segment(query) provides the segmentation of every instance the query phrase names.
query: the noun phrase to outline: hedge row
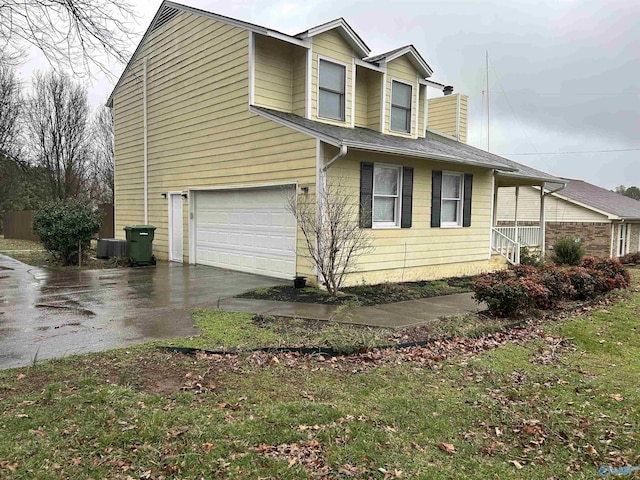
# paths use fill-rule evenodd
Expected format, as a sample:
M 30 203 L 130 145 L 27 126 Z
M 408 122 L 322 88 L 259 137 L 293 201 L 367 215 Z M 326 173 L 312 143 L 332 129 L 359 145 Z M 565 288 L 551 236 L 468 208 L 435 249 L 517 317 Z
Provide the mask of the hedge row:
M 592 257 L 586 257 L 578 267 L 560 268 L 552 264 L 536 267 L 525 265 L 519 265 L 510 270 L 481 275 L 474 284 L 474 298 L 479 302 L 486 301 L 489 311 L 493 314 L 506 317 L 536 309 L 553 309 L 559 302 L 569 300 L 588 300 L 618 288 L 627 288 L 630 283 L 630 275 L 617 259 L 599 259 Z

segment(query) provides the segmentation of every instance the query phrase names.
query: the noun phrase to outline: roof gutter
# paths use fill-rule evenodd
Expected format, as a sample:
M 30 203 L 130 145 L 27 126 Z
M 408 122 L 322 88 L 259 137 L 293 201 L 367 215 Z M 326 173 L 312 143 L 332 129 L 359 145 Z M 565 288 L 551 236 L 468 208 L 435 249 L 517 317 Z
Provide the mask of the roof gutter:
M 544 187 L 543 190 L 543 195 L 547 196 L 562 190 L 566 188 L 567 184 L 566 182 L 564 183 L 562 183 L 561 186 L 553 190 L 547 191 L 549 192 L 544 192 Z
M 348 151 L 348 147 L 344 144 L 342 144 L 341 146 L 340 144 L 340 149 L 337 155 L 336 155 L 328 162 L 322 167 L 322 172 L 326 172 L 329 167 L 336 161 L 346 155 Z

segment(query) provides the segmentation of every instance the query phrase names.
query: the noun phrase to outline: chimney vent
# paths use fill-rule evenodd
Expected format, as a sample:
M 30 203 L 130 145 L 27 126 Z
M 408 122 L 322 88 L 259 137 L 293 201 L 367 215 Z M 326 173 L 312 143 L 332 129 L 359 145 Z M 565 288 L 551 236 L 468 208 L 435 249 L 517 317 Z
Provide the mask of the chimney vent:
M 454 89 L 453 86 L 445 86 L 443 90 L 444 95 L 447 96 L 452 94 Z

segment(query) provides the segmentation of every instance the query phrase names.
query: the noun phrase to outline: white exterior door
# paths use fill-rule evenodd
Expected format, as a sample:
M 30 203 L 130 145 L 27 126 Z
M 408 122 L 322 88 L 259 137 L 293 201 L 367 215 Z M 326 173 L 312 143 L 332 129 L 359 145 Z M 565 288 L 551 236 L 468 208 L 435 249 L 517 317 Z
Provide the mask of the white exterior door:
M 618 247 L 617 256 L 619 257 L 625 255 L 627 252 L 627 223 L 620 223 L 618 229 L 619 227 L 618 234 L 618 243 L 617 241 Z
M 169 199 L 169 256 L 171 261 L 183 262 L 183 210 L 181 193 L 171 193 Z
M 232 190 L 195 192 L 194 199 L 195 263 L 242 271 L 280 278 L 291 278 L 295 275 L 296 265 L 296 224 L 294 216 L 286 210 L 287 196 L 293 192 L 295 187 L 276 187 L 274 188 L 252 188 Z

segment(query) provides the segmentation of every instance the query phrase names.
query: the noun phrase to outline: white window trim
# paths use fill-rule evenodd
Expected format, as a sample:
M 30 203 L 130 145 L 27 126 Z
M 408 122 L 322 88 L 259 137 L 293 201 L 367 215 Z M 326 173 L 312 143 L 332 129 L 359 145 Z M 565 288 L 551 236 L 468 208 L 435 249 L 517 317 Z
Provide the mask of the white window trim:
M 412 135 L 413 128 L 412 127 L 414 111 L 414 86 L 411 82 L 393 77 L 391 79 L 391 85 L 389 101 L 389 131 L 406 135 Z M 396 130 L 392 128 L 392 112 L 394 107 L 393 102 L 393 83 L 395 82 L 405 84 L 411 88 L 411 97 L 409 113 L 409 131 Z M 402 108 L 404 111 L 404 107 L 398 107 L 396 108 Z
M 441 218 L 440 225 L 441 228 L 462 228 L 464 211 L 464 174 L 459 172 L 443 171 L 442 176 L 441 195 L 440 218 Z M 447 176 L 457 176 L 459 179 L 460 186 L 458 199 L 444 197 L 444 177 Z M 457 222 L 446 222 L 442 220 L 443 203 L 446 199 L 448 201 L 453 200 L 457 200 L 458 204 L 457 209 Z
M 400 224 L 402 204 L 402 175 L 403 171 L 402 166 L 393 164 L 377 163 L 374 162 L 373 177 L 372 200 L 372 207 L 371 211 L 372 227 L 374 229 L 393 229 L 400 228 Z M 390 168 L 398 170 L 398 180 L 396 200 L 395 218 L 394 222 L 377 222 L 373 219 L 375 208 L 375 199 L 376 195 L 375 190 L 375 172 L 376 168 Z M 395 196 L 387 195 L 377 195 L 381 197 L 388 197 L 392 198 Z
M 345 123 L 347 122 L 347 95 L 348 73 L 349 73 L 348 64 L 322 55 L 317 55 L 317 70 L 316 93 L 316 114 L 317 118 L 334 122 Z M 320 116 L 320 62 L 323 61 L 344 67 L 345 71 L 345 86 L 343 106 L 344 116 L 342 120 L 329 117 Z

